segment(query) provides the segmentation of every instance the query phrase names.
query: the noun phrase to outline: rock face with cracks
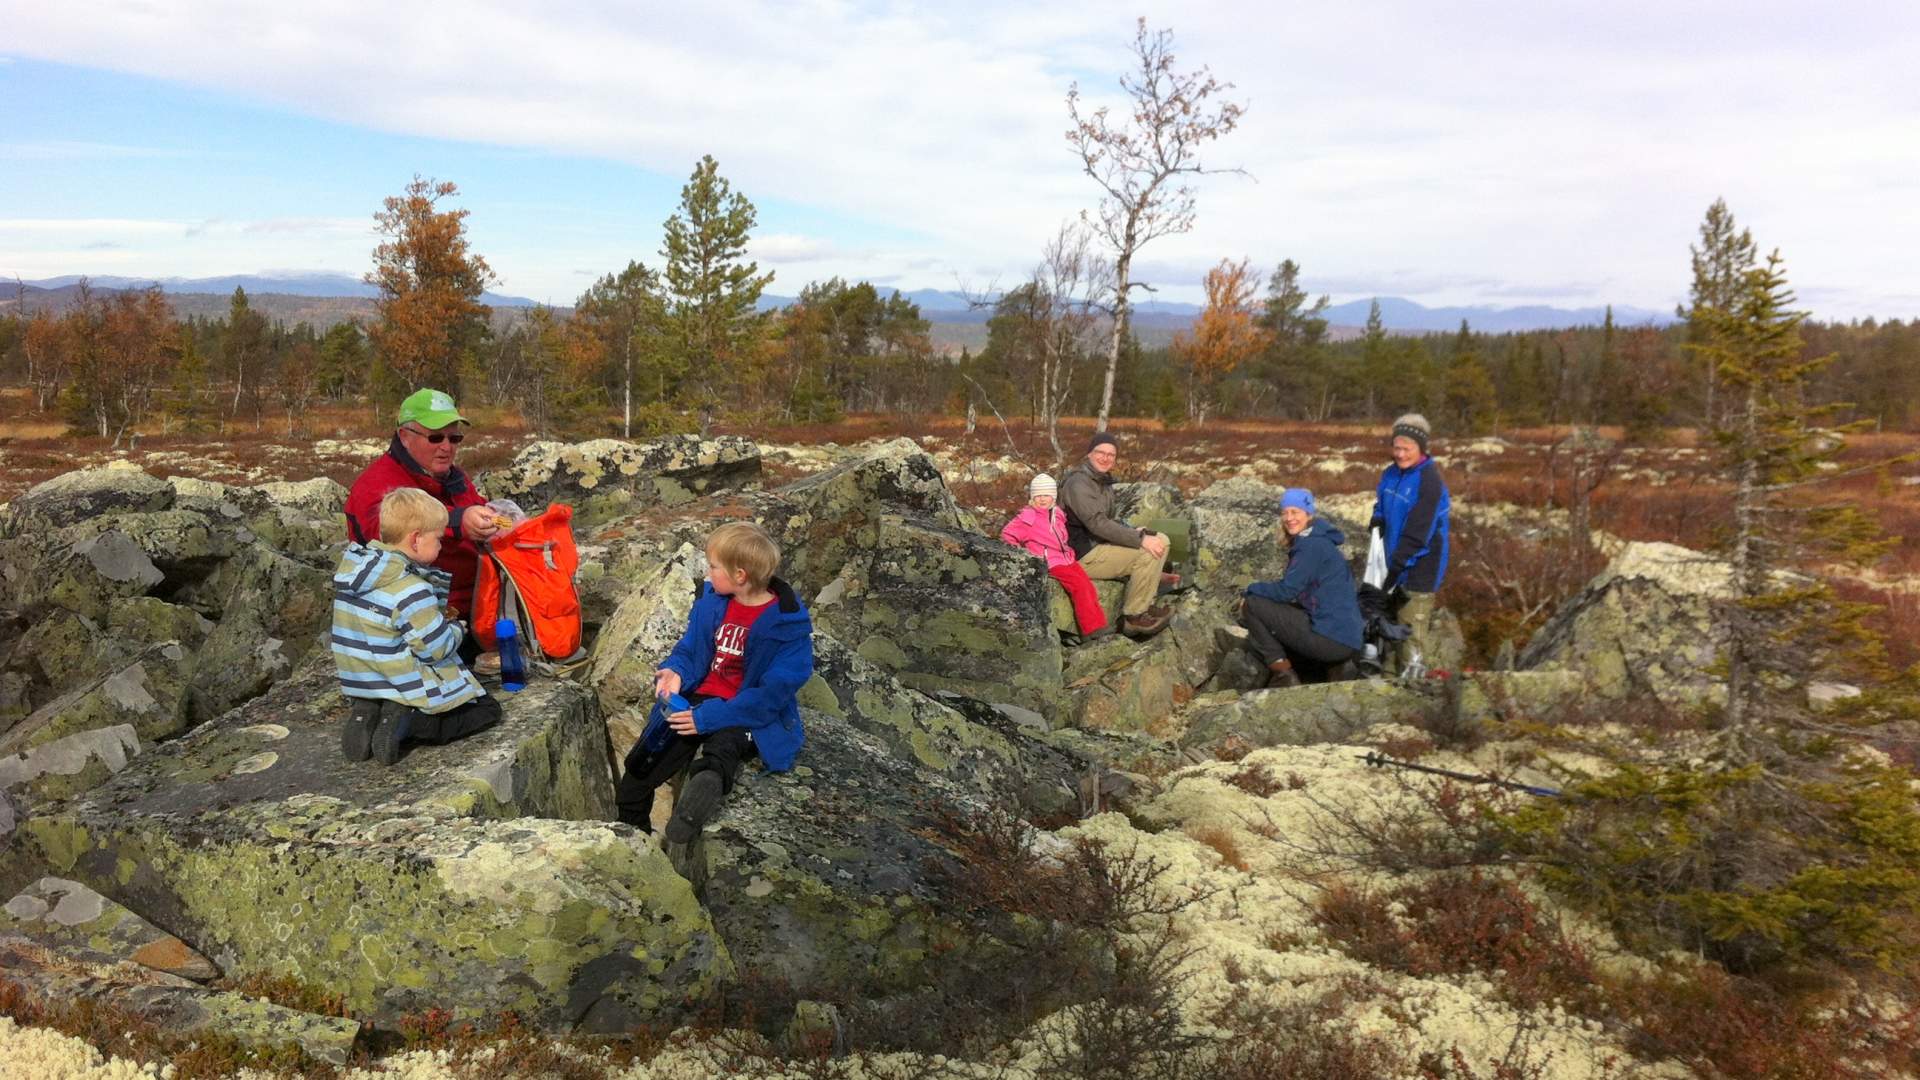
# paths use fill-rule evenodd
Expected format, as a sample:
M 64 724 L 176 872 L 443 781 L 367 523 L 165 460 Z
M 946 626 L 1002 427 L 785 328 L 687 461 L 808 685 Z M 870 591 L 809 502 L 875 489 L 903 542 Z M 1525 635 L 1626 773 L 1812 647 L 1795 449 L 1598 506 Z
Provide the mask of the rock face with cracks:
M 610 438 L 575 444 L 540 442 L 524 448 L 508 468 L 481 476 L 478 487 L 487 497 L 512 499 L 532 514 L 561 501 L 573 506 L 576 522 L 588 527 L 655 505 L 674 506 L 708 494 L 739 487 L 757 478 L 760 466 L 759 449 L 749 440 L 728 435 L 709 440 L 683 434 L 635 443 Z
M 1630 543 L 1574 598 L 1561 606 L 1518 655 L 1519 668 L 1572 671 L 1583 674 L 1593 693 L 1609 699 L 1648 694 L 1668 704 L 1686 704 L 1712 698 L 1721 688 L 1713 670 L 1725 640 L 1713 619 L 1713 605 L 1731 598 L 1730 570 L 1724 562 L 1666 543 Z
M 540 681 L 505 700 L 502 725 L 447 747 L 413 746 L 395 768 L 343 760 L 337 745 L 346 708 L 324 664 L 315 664 L 244 708 L 142 757 L 110 782 L 84 796 L 38 810 L 18 825 L 11 850 L 0 861 L 0 880 L 12 886 L 39 867 L 94 888 L 180 934 L 231 975 L 286 975 L 342 994 L 356 1011 L 382 1022 L 435 1005 L 475 1018 L 510 1009 L 546 1026 L 607 1031 L 678 1009 L 731 973 L 729 956 L 685 882 L 658 851 L 604 821 L 612 812 L 603 728 L 594 698 L 576 683 Z

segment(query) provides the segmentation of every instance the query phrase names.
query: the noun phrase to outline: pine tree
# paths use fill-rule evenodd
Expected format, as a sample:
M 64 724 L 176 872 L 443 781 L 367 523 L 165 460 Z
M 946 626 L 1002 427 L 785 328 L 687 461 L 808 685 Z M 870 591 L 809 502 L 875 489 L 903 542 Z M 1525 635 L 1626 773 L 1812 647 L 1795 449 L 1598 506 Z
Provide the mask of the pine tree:
M 669 333 L 667 305 L 659 276 L 640 262 L 632 260 L 622 272 L 601 277 L 576 302 L 575 319 L 600 340 L 607 362 L 606 381 L 622 411 L 622 438 L 632 438 L 635 405 L 666 399 L 682 374 L 675 351 L 667 346 Z
M 692 381 L 704 433 L 728 388 L 754 383 L 746 368 L 754 358 L 750 346 L 764 329 L 756 304 L 773 273 L 760 274 L 756 263 L 745 258 L 748 241 L 757 216 L 753 204 L 719 175 L 714 158 L 705 155 L 683 188 L 679 207 L 666 222 L 662 255 L 665 261 L 664 281 L 669 313 Z

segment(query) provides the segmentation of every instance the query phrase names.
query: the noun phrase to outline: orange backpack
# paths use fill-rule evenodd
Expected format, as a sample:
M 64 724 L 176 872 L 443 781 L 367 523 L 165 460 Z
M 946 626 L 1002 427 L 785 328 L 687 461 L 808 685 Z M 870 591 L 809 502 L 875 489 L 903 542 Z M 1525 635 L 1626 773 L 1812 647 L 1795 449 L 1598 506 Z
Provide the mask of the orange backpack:
M 573 579 L 580 561 L 570 526 L 572 508 L 564 504 L 556 504 L 482 544 L 474 595 L 472 627 L 477 639 L 488 652 L 497 648 L 496 625 L 500 618 L 514 619 L 526 658 L 531 661 L 565 661 L 580 651 L 582 639 L 581 610 Z

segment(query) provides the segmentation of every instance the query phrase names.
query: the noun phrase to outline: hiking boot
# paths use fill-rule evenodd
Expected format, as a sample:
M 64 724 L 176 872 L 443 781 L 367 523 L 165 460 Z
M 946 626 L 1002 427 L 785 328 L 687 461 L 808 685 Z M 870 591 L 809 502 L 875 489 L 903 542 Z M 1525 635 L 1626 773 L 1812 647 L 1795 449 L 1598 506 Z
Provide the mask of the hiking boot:
M 342 753 L 348 761 L 364 761 L 369 757 L 372 735 L 380 719 L 383 701 L 377 699 L 350 698 L 350 713 L 342 728 Z
M 370 742 L 371 756 L 382 764 L 389 766 L 396 764 L 402 753 L 402 745 L 411 733 L 414 709 L 395 702 L 385 702 L 382 706 L 380 720 L 372 732 Z
M 1170 613 L 1165 607 L 1153 607 L 1138 615 L 1123 617 L 1121 631 L 1130 637 L 1137 639 L 1150 638 L 1167 628 L 1170 618 Z
M 664 849 L 674 869 L 697 888 L 704 879 L 706 870 L 703 837 L 704 827 L 718 809 L 723 793 L 721 774 L 710 770 L 701 770 L 688 777 L 675 801 L 672 814 L 664 830 Z
M 1289 688 L 1301 686 L 1300 676 L 1295 672 L 1292 662 L 1287 659 L 1279 659 L 1267 665 L 1269 673 L 1267 688 Z

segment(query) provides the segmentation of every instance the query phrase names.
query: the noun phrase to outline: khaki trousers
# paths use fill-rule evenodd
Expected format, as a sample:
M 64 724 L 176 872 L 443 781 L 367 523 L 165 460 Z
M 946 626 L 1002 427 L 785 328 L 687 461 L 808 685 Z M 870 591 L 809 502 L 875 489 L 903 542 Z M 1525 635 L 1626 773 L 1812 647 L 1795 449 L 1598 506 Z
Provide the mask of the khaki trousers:
M 1397 674 L 1404 668 L 1408 658 L 1418 653 L 1424 665 L 1431 665 L 1432 660 L 1428 653 L 1430 623 L 1435 607 L 1435 598 L 1433 593 L 1411 592 L 1399 613 L 1398 620 L 1412 629 L 1409 637 L 1397 644 L 1392 671 Z
M 1164 558 L 1154 556 L 1145 550 L 1099 543 L 1093 547 L 1078 562 L 1093 580 L 1123 580 L 1127 582 L 1122 611 L 1124 616 L 1137 616 L 1148 610 L 1157 595 Z

